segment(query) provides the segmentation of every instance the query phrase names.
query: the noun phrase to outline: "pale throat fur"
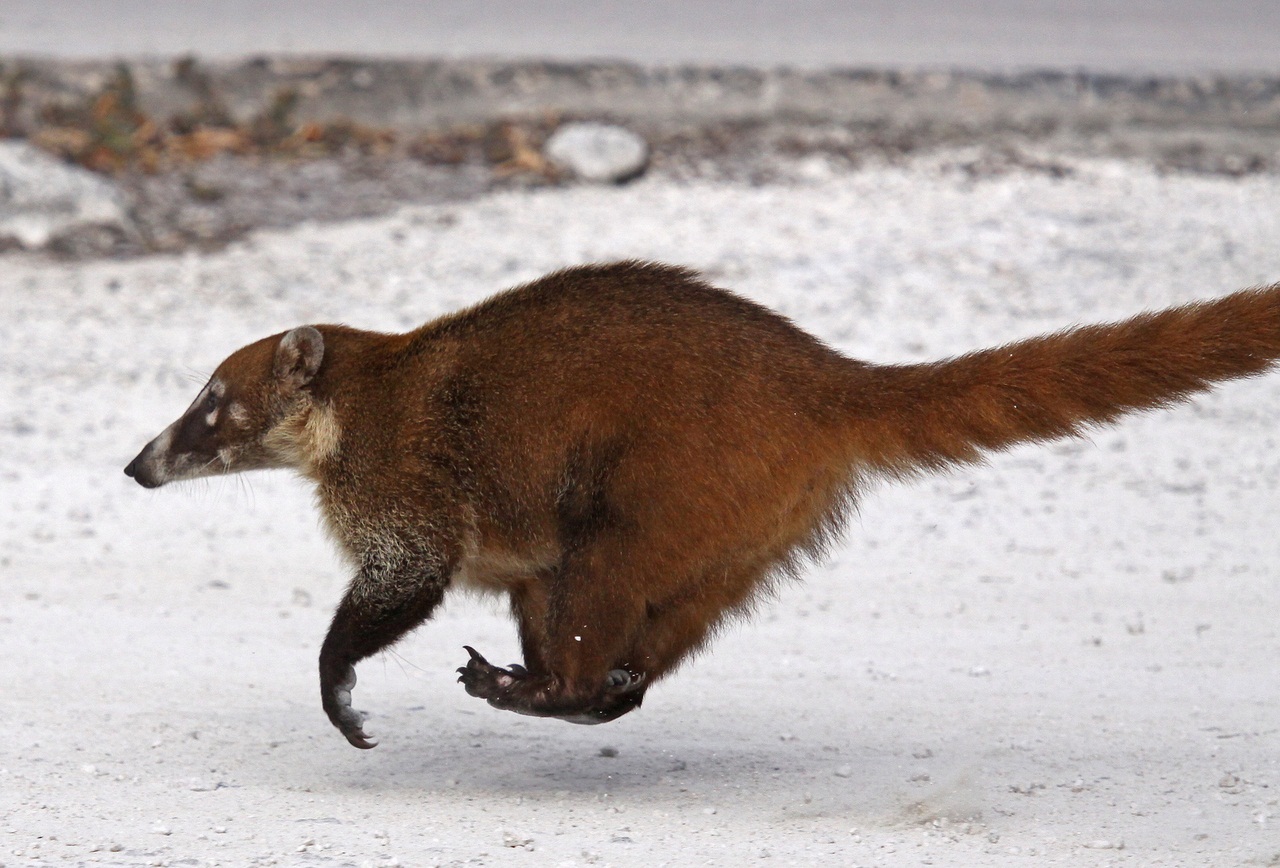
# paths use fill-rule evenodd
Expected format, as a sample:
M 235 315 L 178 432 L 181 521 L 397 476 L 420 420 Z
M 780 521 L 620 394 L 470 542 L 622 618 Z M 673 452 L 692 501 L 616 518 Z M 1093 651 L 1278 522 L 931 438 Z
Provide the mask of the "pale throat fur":
M 308 402 L 287 415 L 267 432 L 263 440 L 264 447 L 284 466 L 294 469 L 317 484 L 322 482 L 321 469 L 324 464 L 337 456 L 341 449 L 342 428 L 334 408 L 327 402 Z

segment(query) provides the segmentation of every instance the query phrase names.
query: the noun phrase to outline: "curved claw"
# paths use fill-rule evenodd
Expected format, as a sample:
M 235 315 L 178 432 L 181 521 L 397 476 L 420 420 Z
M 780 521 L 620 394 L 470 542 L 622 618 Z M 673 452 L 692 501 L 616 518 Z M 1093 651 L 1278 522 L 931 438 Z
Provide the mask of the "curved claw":
M 458 682 L 463 684 L 466 690 L 470 695 L 491 700 L 496 696 L 510 689 L 516 683 L 526 677 L 527 673 L 523 667 L 517 664 L 508 669 L 493 666 L 478 652 L 470 646 L 464 646 L 471 658 L 466 665 L 457 669 L 459 675 Z
M 645 685 L 647 678 L 645 673 L 636 674 L 624 669 L 614 669 L 607 673 L 605 684 L 605 692 L 611 695 L 618 695 L 630 693 L 640 689 Z
M 363 729 L 365 715 L 350 705 L 350 691 L 341 691 L 338 698 L 340 703 L 337 715 L 337 719 L 333 721 L 352 746 L 362 749 L 370 749 L 376 746 L 377 742 L 369 738 Z M 342 705 L 342 694 L 345 694 L 346 703 Z
M 357 748 L 366 750 L 374 748 L 378 745 L 378 741 L 369 739 L 360 727 L 351 732 L 344 732 L 344 734 L 350 744 Z

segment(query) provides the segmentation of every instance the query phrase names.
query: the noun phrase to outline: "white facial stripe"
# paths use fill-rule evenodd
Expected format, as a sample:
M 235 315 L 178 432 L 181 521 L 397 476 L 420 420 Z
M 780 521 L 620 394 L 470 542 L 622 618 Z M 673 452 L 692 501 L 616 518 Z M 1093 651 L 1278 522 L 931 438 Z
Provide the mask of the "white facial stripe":
M 211 378 L 210 380 L 197 396 L 188 411 L 202 406 L 208 397 L 212 394 L 219 403 L 225 392 L 225 384 L 217 378 Z M 217 421 L 221 407 L 220 403 L 204 416 L 204 421 L 209 427 L 213 427 Z
M 192 410 L 202 405 L 205 400 L 211 391 L 212 382 L 204 387 L 192 402 L 188 409 L 188 413 Z

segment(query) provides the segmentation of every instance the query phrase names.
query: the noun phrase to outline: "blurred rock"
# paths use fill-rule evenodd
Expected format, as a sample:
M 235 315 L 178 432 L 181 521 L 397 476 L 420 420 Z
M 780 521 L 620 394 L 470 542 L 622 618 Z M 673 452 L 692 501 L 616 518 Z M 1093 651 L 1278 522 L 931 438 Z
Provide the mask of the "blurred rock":
M 82 235 L 87 232 L 119 235 L 128 234 L 130 221 L 124 194 L 108 181 L 86 170 L 60 162 L 23 141 L 0 141 L 0 246 L 19 246 L 29 249 L 40 249 L 65 238 Z
M 637 177 L 645 171 L 650 150 L 644 139 L 627 129 L 617 126 L 598 123 L 579 122 L 566 124 L 558 128 L 547 141 L 544 150 L 546 157 L 557 166 L 570 171 L 578 178 L 589 181 L 608 183 L 620 183 Z

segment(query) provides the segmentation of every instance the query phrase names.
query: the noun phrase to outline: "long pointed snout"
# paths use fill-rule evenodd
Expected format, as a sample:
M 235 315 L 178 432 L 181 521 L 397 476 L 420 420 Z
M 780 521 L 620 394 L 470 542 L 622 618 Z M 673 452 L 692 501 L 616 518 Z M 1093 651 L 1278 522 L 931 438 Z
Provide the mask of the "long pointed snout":
M 146 489 L 157 488 L 169 480 L 170 474 L 166 468 L 165 458 L 172 436 L 172 428 L 167 430 L 147 444 L 140 452 L 124 469 L 124 473 Z
M 145 488 L 156 488 L 163 484 L 163 479 L 157 474 L 153 462 L 148 461 L 148 453 L 153 451 L 154 441 L 146 446 L 124 469 L 124 473 Z

